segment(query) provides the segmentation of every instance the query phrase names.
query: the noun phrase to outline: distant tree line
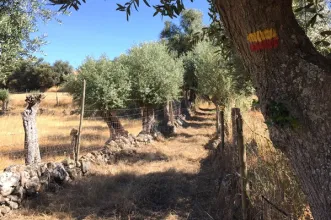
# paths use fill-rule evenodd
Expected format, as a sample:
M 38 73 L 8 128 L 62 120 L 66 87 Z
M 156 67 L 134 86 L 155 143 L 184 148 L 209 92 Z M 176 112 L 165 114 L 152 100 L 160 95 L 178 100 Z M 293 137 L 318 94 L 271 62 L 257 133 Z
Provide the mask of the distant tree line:
M 44 91 L 54 86 L 58 86 L 64 82 L 66 76 L 73 73 L 73 68 L 68 62 L 59 60 L 52 65 L 46 62 L 41 59 L 36 60 L 30 59 L 26 59 L 19 61 L 11 74 L 8 74 L 7 78 L 1 86 L 3 88 L 8 89 L 12 92 L 22 92 L 35 90 Z

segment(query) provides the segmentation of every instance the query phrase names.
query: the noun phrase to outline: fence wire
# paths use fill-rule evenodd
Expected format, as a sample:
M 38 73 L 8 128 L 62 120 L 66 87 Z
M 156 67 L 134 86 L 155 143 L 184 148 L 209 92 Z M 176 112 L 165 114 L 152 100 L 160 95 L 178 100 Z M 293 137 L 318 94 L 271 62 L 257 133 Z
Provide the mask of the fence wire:
M 81 152 L 90 152 L 96 150 L 101 149 L 110 136 L 110 132 L 107 125 L 108 123 L 112 122 L 115 128 L 122 126 L 126 129 L 133 130 L 137 135 L 142 129 L 143 117 L 141 108 L 135 107 L 131 108 L 124 108 L 112 109 L 112 112 L 115 113 L 116 117 L 119 121 L 115 122 L 104 117 L 102 117 L 105 111 L 88 109 L 84 110 L 85 117 L 84 117 L 82 134 L 81 139 Z M 38 124 L 38 137 L 41 156 L 43 159 L 58 157 L 67 157 L 72 151 L 70 132 L 72 128 L 78 127 L 79 123 L 79 118 L 77 113 L 76 116 L 69 115 L 63 116 L 64 120 L 60 119 L 54 127 L 48 125 L 48 123 Z M 23 160 L 25 155 L 24 148 L 24 131 L 23 126 L 15 128 L 16 131 L 9 131 L 4 130 L 0 131 L 0 157 L 5 160 L 9 160 L 7 166 L 11 162 L 10 160 Z M 157 124 L 163 120 L 165 116 L 165 110 L 162 106 L 154 110 L 155 122 Z M 174 102 L 173 108 L 174 116 L 175 118 L 181 114 L 181 107 L 180 102 Z M 8 127 L 12 116 L 10 115 L 8 116 L 0 117 L 0 121 L 5 123 L 8 119 Z M 37 123 L 40 118 L 40 114 L 37 118 Z M 20 118 L 20 115 L 15 115 L 19 118 Z
M 305 201 L 300 188 L 290 167 L 287 159 L 283 154 L 273 146 L 272 142 L 268 136 L 267 126 L 265 125 L 263 120 L 256 122 L 256 119 L 251 120 L 250 115 L 245 115 L 243 122 L 245 142 L 247 151 L 248 180 L 250 184 L 250 201 L 255 209 L 257 209 L 254 219 L 298 219 L 303 212 Z M 245 118 L 250 121 L 245 121 Z

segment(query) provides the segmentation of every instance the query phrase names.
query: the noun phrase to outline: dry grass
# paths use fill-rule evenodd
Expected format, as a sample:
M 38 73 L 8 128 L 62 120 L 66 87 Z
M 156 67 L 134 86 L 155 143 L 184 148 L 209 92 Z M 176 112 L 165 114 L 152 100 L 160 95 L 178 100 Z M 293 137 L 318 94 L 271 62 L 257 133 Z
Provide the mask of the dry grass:
M 92 175 L 74 182 L 66 187 L 57 194 L 43 194 L 39 198 L 26 202 L 24 209 L 9 216 L 10 219 L 105 219 L 163 219 L 172 220 L 192 218 L 196 193 L 196 187 L 200 170 L 200 160 L 208 156 L 208 151 L 204 148 L 214 133 L 213 117 L 205 116 L 196 116 L 193 120 L 188 122 L 188 127 L 178 129 L 178 134 L 162 142 L 157 142 L 139 147 L 135 155 L 121 155 L 119 160 L 116 164 L 109 166 L 94 166 Z
M 188 123 L 188 127 L 178 129 L 178 134 L 163 141 L 141 146 L 134 155 L 126 154 L 120 155 L 119 160 L 116 164 L 109 166 L 94 166 L 92 175 L 74 182 L 67 186 L 57 194 L 45 194 L 26 202 L 22 210 L 11 215 L 8 219 L 28 220 L 33 219 L 148 219 L 211 219 L 210 215 L 217 219 L 225 209 L 219 201 L 229 195 L 218 192 L 220 177 L 225 176 L 229 170 L 235 154 L 229 155 L 225 151 L 224 155 L 210 153 L 206 148 L 214 137 L 214 105 L 207 103 L 202 103 L 199 107 L 204 110 L 197 113 Z M 282 209 L 296 216 L 303 212 L 302 207 L 304 203 L 301 192 L 287 164 L 286 158 L 272 146 L 268 139 L 268 134 L 262 115 L 257 112 L 249 112 L 244 114 L 244 129 L 245 142 L 248 148 L 248 160 L 249 178 L 252 182 L 251 201 L 258 212 L 263 208 L 265 219 L 284 219 L 270 207 L 262 207 L 261 194 L 267 197 Z M 72 127 L 78 127 L 78 116 L 58 116 L 42 116 L 38 118 L 38 124 L 40 128 L 40 147 L 61 146 L 67 149 L 69 142 L 69 133 Z M 108 135 L 108 129 L 103 121 L 84 121 L 84 127 L 83 148 L 87 149 L 91 146 L 102 146 Z M 21 128 L 21 120 L 18 115 L 15 120 L 0 118 L 0 137 L 1 149 L 9 149 L 2 144 L 10 141 L 1 137 L 4 130 L 13 132 Z M 140 132 L 140 122 L 125 121 L 124 125 L 132 133 Z M 10 142 L 15 143 L 11 149 L 22 149 L 23 133 L 19 139 L 13 138 Z M 232 208 L 238 206 L 229 200 L 226 205 Z M 226 149 L 235 149 L 229 144 Z M 234 196 L 238 197 L 238 191 L 234 191 Z
M 72 103 L 72 97 L 65 93 L 59 93 L 58 96 L 60 101 L 60 105 L 56 105 L 56 93 L 50 93 L 48 92 L 42 102 L 40 107 L 49 110 L 52 114 L 42 114 L 37 117 L 37 123 L 39 139 L 39 143 L 42 155 L 44 161 L 57 159 L 57 160 L 71 153 L 70 138 L 70 132 L 72 128 L 78 128 L 79 124 L 79 115 L 65 115 L 63 112 L 65 109 L 67 113 L 75 107 Z M 24 101 L 27 94 L 12 94 L 11 97 L 10 107 L 12 108 L 9 115 L 0 117 L 0 152 L 1 156 L 0 165 L 0 169 L 12 164 L 20 163 L 24 162 L 23 156 L 24 140 L 24 131 L 22 123 L 22 118 L 20 114 L 24 108 Z M 101 120 L 84 120 L 83 126 L 81 147 L 83 152 L 103 147 L 109 136 L 109 131 L 105 122 Z M 141 121 L 125 119 L 121 121 L 126 129 L 131 133 L 137 135 L 141 130 Z
M 251 196 L 251 201 L 256 208 L 265 210 L 263 214 L 266 219 L 283 219 L 284 215 L 274 209 L 273 207 L 265 205 L 261 199 L 261 195 L 267 198 L 281 209 L 296 219 L 303 215 L 306 204 L 305 197 L 296 179 L 285 155 L 279 150 L 275 148 L 269 138 L 268 130 L 261 113 L 253 111 L 244 114 L 244 126 L 245 142 L 247 147 L 248 171 L 249 178 L 252 183 Z

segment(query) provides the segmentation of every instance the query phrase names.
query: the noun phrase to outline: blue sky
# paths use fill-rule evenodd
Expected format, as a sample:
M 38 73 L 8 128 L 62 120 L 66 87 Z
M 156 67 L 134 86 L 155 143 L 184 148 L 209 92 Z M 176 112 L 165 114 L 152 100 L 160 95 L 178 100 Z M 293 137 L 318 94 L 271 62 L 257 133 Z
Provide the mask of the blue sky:
M 87 4 L 82 4 L 81 8 L 77 11 L 72 11 L 71 16 L 60 16 L 62 25 L 55 21 L 48 22 L 47 24 L 40 23 L 38 29 L 37 35 L 47 34 L 47 40 L 48 44 L 42 47 L 42 51 L 47 55 L 45 56 L 39 53 L 35 54 L 50 63 L 60 59 L 67 61 L 76 68 L 80 65 L 87 56 L 99 57 L 101 55 L 105 54 L 111 59 L 125 52 L 132 46 L 141 42 L 148 41 L 158 40 L 160 31 L 163 27 L 164 21 L 171 19 L 159 16 L 153 17 L 154 10 L 142 4 L 138 12 L 133 10 L 129 21 L 126 20 L 126 16 L 124 12 L 116 11 L 116 2 L 121 3 L 125 1 L 115 0 L 87 0 Z M 208 3 L 204 0 L 199 0 L 192 3 L 188 0 L 185 8 L 195 8 L 201 10 L 204 14 L 204 23 L 209 25 L 210 21 L 208 14 Z M 177 18 L 174 22 L 178 22 Z

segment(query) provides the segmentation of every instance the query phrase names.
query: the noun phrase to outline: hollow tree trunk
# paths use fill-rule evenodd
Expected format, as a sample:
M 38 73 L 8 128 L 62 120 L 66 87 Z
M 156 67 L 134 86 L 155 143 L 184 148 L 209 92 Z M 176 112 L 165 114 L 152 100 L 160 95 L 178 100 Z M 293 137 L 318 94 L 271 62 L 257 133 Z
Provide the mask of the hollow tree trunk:
M 128 135 L 128 133 L 123 126 L 120 121 L 115 112 L 107 111 L 103 117 L 109 129 L 110 135 L 110 139 L 114 139 L 113 140 L 121 136 L 127 137 Z
M 25 153 L 25 164 L 27 165 L 39 163 L 41 162 L 41 158 L 40 153 L 38 139 L 38 133 L 36 121 L 36 117 L 38 110 L 39 104 L 41 101 L 43 97 L 42 95 L 31 95 L 26 98 L 27 107 L 25 109 L 22 114 L 23 124 L 25 135 L 24 147 Z
M 149 134 L 152 132 L 152 128 L 153 128 L 155 122 L 155 118 L 154 109 L 149 107 L 144 107 L 142 111 L 143 111 L 142 124 L 143 122 L 143 132 Z
M 319 54 L 298 24 L 292 11 L 292 0 L 236 0 L 216 0 L 215 5 L 222 18 L 229 36 L 240 55 L 246 69 L 251 73 L 261 105 L 262 112 L 269 125 L 270 136 L 275 146 L 283 151 L 287 156 L 298 178 L 310 204 L 314 218 L 318 220 L 330 219 L 331 213 L 331 124 L 331 60 Z M 274 29 L 279 39 L 279 46 L 276 38 L 256 44 L 255 40 L 260 41 L 264 38 L 259 30 Z M 274 49 L 264 49 L 270 47 Z

